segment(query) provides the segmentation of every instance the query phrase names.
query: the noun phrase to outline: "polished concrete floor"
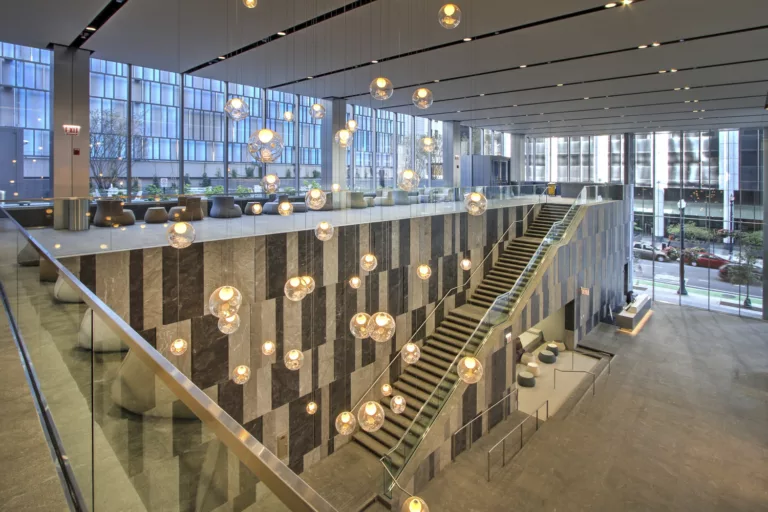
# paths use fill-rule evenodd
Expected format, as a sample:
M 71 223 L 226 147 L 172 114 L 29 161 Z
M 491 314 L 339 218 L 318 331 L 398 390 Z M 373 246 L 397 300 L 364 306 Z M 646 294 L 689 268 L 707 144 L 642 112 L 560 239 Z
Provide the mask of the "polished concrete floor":
M 465 208 L 462 202 L 437 203 L 355 209 L 300 213 L 285 217 L 276 215 L 245 216 L 233 219 L 216 219 L 207 217 L 202 221 L 192 223 L 196 232 L 196 241 L 200 242 L 314 229 L 319 222 L 327 221 L 337 226 L 378 222 L 464 212 Z M 86 231 L 74 232 L 49 228 L 30 230 L 31 234 L 54 256 L 60 257 L 163 246 L 167 245 L 167 224 L 146 224 L 138 222 L 133 226 L 118 228 L 104 228 L 92 227 Z M 522 196 L 506 199 L 489 200 L 488 209 L 525 205 L 546 201 L 570 204 L 574 199 L 546 198 L 542 196 Z
M 527 511 L 751 511 L 768 510 L 768 323 L 670 305 L 656 304 L 654 314 L 637 337 L 616 332 L 612 326 L 602 325 L 582 343 L 616 353 L 610 377 L 605 374 L 599 379 L 595 398 L 588 394 L 567 416 L 547 422 L 507 467 L 495 469 L 490 484 L 484 480 L 484 457 L 461 457 L 432 481 L 421 495 L 433 510 L 460 512 L 502 510 Z

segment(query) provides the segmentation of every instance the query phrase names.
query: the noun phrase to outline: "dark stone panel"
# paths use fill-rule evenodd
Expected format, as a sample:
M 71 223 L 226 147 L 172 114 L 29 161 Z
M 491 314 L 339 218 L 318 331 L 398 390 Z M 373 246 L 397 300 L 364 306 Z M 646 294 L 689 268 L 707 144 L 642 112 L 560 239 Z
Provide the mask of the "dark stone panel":
M 144 303 L 143 258 L 143 250 L 131 250 L 129 254 L 129 322 L 131 327 L 138 331 L 143 329 L 144 325 L 143 311 Z
M 79 279 L 89 290 L 95 293 L 96 289 L 95 287 L 96 279 L 96 255 L 86 255 L 80 257 L 80 266 Z
M 352 226 L 344 226 L 337 228 L 339 237 L 338 244 L 338 254 L 339 276 L 339 281 L 346 281 L 352 276 L 359 275 L 359 261 L 360 257 L 359 242 L 359 225 Z
M 517 206 L 515 212 L 516 220 L 518 221 L 515 225 L 515 238 L 523 236 L 525 229 L 525 224 L 527 223 L 522 222 L 525 216 L 526 211 L 524 207 L 520 206 Z
M 210 314 L 206 316 L 193 318 L 191 324 L 191 346 L 192 350 L 191 357 L 191 370 L 192 380 L 199 388 L 203 389 L 225 381 L 229 379 L 228 342 L 228 336 L 220 332 L 218 328 L 218 319 Z
M 431 276 L 428 281 L 428 299 L 427 303 L 435 303 L 439 299 L 438 295 L 439 279 L 441 278 L 438 264 L 437 260 L 428 262 L 433 272 Z
M 440 215 L 431 216 L 431 259 L 436 261 L 439 257 L 443 256 L 445 250 L 444 241 L 444 235 L 445 225 L 444 216 Z
M 467 387 L 462 398 L 462 418 L 461 425 L 463 426 L 472 421 L 476 417 L 478 412 L 477 395 L 477 384 L 472 384 Z M 477 424 L 472 427 L 467 427 L 466 431 L 470 429 L 477 431 L 472 436 L 473 441 L 480 437 L 481 431 L 480 424 Z
M 242 424 L 243 418 L 243 386 L 235 383 L 232 379 L 228 379 L 218 384 L 218 405 L 234 419 L 238 422 Z
M 410 265 L 410 219 L 398 220 L 399 224 L 399 267 L 406 267 Z
M 542 319 L 539 317 L 540 313 L 540 296 L 538 293 L 534 293 L 531 297 L 530 301 L 528 305 L 531 309 L 531 326 L 535 325 Z
M 279 297 L 284 294 L 284 286 L 287 279 L 287 237 L 285 233 L 266 235 L 266 255 L 265 259 L 266 269 L 266 274 L 270 278 L 266 280 L 267 292 L 266 298 L 269 299 Z
M 127 470 L 128 476 L 140 475 L 144 470 L 144 436 L 143 421 L 127 421 L 127 443 L 130 448 L 131 455 L 128 459 L 128 466 Z
M 316 288 L 314 292 L 310 294 L 301 302 L 302 318 L 302 350 L 307 350 L 325 343 L 326 313 L 326 295 L 327 289 L 324 287 L 320 288 Z
M 284 356 L 284 300 L 287 300 L 284 295 L 275 299 L 275 326 L 276 340 L 275 338 L 276 354 L 277 360 L 282 360 Z
M 505 238 L 508 239 L 509 235 L 508 231 L 510 227 L 511 223 L 510 219 L 512 210 L 509 208 L 504 208 L 502 216 L 503 228 L 502 232 L 506 234 Z
M 329 432 L 335 433 L 335 421 L 337 416 L 342 412 L 351 408 L 351 383 L 349 377 L 345 376 L 332 382 L 329 387 Z M 331 434 L 331 441 L 333 438 L 333 434 Z M 332 445 L 329 445 L 329 451 L 330 449 Z
M 444 257 L 442 265 L 442 275 L 441 275 L 444 293 L 447 292 L 458 285 L 458 270 L 459 254 L 451 254 Z
M 157 349 L 156 338 L 156 328 L 152 328 L 145 330 L 141 331 L 137 331 L 139 335 L 143 337 L 147 342 L 151 344 L 153 348 Z
M 491 355 L 491 405 L 496 403 L 502 399 L 506 391 L 506 350 L 499 350 Z M 488 420 L 490 429 L 504 419 L 505 405 L 501 402 L 488 412 Z
M 179 273 L 179 267 L 180 251 L 170 246 L 164 246 L 162 250 L 162 261 L 163 309 L 163 325 L 168 325 L 180 321 L 179 308 L 179 285 L 181 281 Z
M 347 288 L 349 288 L 346 282 L 343 281 L 338 283 L 331 289 L 335 295 L 335 320 L 336 332 L 335 339 L 345 339 L 345 333 L 348 329 L 348 322 L 343 321 L 346 315 L 345 300 L 347 293 Z
M 396 317 L 404 312 L 403 307 L 402 273 L 400 268 L 388 271 L 387 310 L 393 317 Z
M 204 293 L 204 255 L 202 243 L 197 243 L 183 249 L 179 250 L 179 295 L 178 299 L 179 303 L 179 308 L 178 317 L 179 321 L 189 319 L 198 316 L 204 307 L 204 301 L 208 299 L 203 297 Z
M 370 338 L 362 340 L 361 363 L 363 367 L 373 363 L 375 360 L 376 350 L 375 348 L 376 342 Z
M 243 427 L 260 442 L 263 442 L 263 416 L 261 416 L 247 423 L 243 424 Z
M 411 317 L 412 321 L 411 325 L 414 332 L 413 338 L 417 341 L 426 337 L 426 326 L 422 326 L 426 319 L 426 306 L 421 307 L 416 309 L 411 312 Z
M 334 352 L 334 377 L 339 378 L 351 374 L 355 369 L 355 339 L 349 332 L 349 337 L 340 338 L 335 341 Z
M 456 294 L 455 305 L 457 308 L 465 304 L 466 302 L 466 291 L 463 291 Z
M 282 358 L 279 358 L 280 362 L 272 365 L 272 410 L 276 409 L 299 398 L 300 381 L 299 380 L 299 371 L 288 370 L 282 362 Z
M 259 480 L 242 462 L 239 465 L 239 494 L 233 499 L 233 512 L 243 512 L 255 502 L 256 498 L 256 485 Z
M 172 455 L 177 456 L 196 449 L 200 447 L 202 442 L 202 423 L 198 421 L 192 421 L 185 419 L 180 419 L 176 416 L 171 419 L 172 425 Z M 178 400 L 173 407 L 187 408 Z M 185 493 L 189 490 L 185 488 Z
M 312 390 L 313 392 L 318 389 L 319 385 L 319 348 L 312 348 Z
M 490 209 L 485 212 L 486 220 L 485 218 L 486 236 L 486 244 L 490 246 L 498 241 L 497 231 L 498 227 L 498 217 L 499 209 Z
M 197 489 L 199 485 L 200 475 L 202 475 L 202 470 L 207 458 L 207 444 L 198 444 L 192 447 L 188 450 L 184 450 L 178 453 L 178 510 L 196 510 L 198 507 L 196 493 L 190 492 L 190 489 Z M 212 502 L 216 502 L 227 499 L 222 495 L 212 498 Z M 227 451 L 222 449 L 219 455 L 227 456 Z M 177 436 L 174 427 L 174 445 L 176 444 Z M 215 467 L 218 467 L 220 462 L 217 457 L 217 461 L 213 463 Z M 222 503 L 217 503 L 211 507 L 211 510 Z M 226 479 L 228 475 L 224 474 L 220 477 Z M 223 488 L 226 488 L 226 481 Z
M 441 324 L 445 317 L 445 303 L 441 303 L 440 305 L 435 308 L 435 326 L 437 327 Z
M 312 401 L 312 395 L 308 395 L 298 400 L 294 401 L 289 404 L 289 419 L 288 432 L 289 454 L 289 468 L 298 474 L 304 471 L 303 461 L 304 455 L 318 445 L 317 439 L 322 434 L 317 421 L 322 415 L 318 413 L 314 415 L 307 414 L 306 409 L 308 402 Z M 319 396 L 315 401 L 320 405 Z
M 374 272 L 379 272 L 389 270 L 392 266 L 391 249 L 392 243 L 391 239 L 390 224 L 382 222 L 370 223 L 370 246 L 373 253 L 378 258 L 378 264 Z
M 460 236 L 459 247 L 461 251 L 468 251 L 468 213 L 464 212 L 459 215 L 460 229 Z

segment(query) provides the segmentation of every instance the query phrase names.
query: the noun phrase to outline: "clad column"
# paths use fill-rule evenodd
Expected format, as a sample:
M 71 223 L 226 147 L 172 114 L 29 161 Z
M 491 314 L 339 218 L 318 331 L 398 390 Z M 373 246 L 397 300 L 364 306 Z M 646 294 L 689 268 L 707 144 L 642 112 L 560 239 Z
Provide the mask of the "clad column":
M 525 166 L 525 135 L 511 134 L 511 148 L 510 153 L 511 157 L 510 164 L 510 181 L 513 182 L 522 183 L 525 178 L 524 172 Z
M 625 248 L 627 251 L 627 260 L 625 266 L 625 293 L 633 289 L 634 274 L 633 257 L 634 227 L 634 186 L 636 179 L 636 138 L 634 133 L 625 133 L 623 139 L 624 148 L 623 149 L 624 157 L 622 174 L 623 176 L 625 211 L 627 211 L 629 216 L 628 227 L 625 242 Z
M 762 154 L 762 160 L 761 158 L 762 167 L 761 171 L 763 187 L 763 219 L 768 219 L 768 202 L 765 201 L 768 196 L 768 127 L 762 128 L 762 137 L 759 138 L 760 145 L 759 149 Z M 768 296 L 768 273 L 763 265 L 762 279 L 763 279 L 762 287 L 763 291 L 763 303 L 762 320 L 768 320 L 768 306 L 765 301 Z M 763 262 L 768 261 L 768 244 L 766 244 L 764 235 L 763 242 Z M 765 221 L 762 228 L 765 232 Z
M 85 197 L 89 195 L 89 114 L 89 79 L 90 51 L 75 49 L 53 44 L 53 67 L 52 88 L 53 106 L 52 110 L 53 158 L 53 194 L 55 198 L 70 197 Z M 63 130 L 63 125 L 80 125 L 80 135 L 69 135 Z
M 322 138 L 321 142 L 323 163 L 323 170 L 321 180 L 321 185 L 324 190 L 330 190 L 333 184 L 339 184 L 342 190 L 347 189 L 347 161 L 346 156 L 348 149 L 342 148 L 334 143 L 335 134 L 346 126 L 346 100 L 335 98 L 331 100 L 319 100 L 326 109 L 326 115 L 322 122 L 321 134 Z
M 461 182 L 460 158 L 461 150 L 461 127 L 460 122 L 455 121 L 451 122 L 447 121 L 443 123 L 443 166 L 444 178 L 443 182 L 445 187 L 461 187 Z

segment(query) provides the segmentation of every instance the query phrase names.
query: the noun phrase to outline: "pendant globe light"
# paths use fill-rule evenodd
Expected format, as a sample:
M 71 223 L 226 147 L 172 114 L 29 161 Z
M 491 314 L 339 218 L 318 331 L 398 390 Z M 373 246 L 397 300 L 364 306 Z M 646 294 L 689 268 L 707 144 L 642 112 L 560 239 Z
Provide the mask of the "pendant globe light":
M 381 389 L 382 395 L 387 397 L 391 395 L 392 393 L 392 386 L 388 383 L 386 383 L 382 385 Z
M 254 203 L 251 208 L 252 214 L 255 215 L 261 215 L 263 211 L 263 207 L 261 203 Z
M 295 118 L 295 117 L 292 111 L 285 111 L 283 115 L 283 117 L 284 121 L 289 122 L 293 122 Z
M 471 192 L 465 196 L 464 203 L 468 213 L 471 215 L 476 216 L 482 215 L 487 209 L 487 200 L 485 196 L 481 193 L 477 192 Z
M 293 213 L 294 209 L 293 204 L 288 201 L 284 201 L 278 204 L 278 213 L 282 216 L 289 216 Z
M 273 163 L 277 161 L 283 153 L 284 145 L 282 139 L 278 133 L 268 128 L 265 128 L 252 133 L 248 141 L 248 151 L 257 162 L 264 163 Z
M 396 414 L 400 414 L 405 411 L 406 407 L 406 401 L 404 397 L 400 395 L 396 395 L 391 399 L 390 403 L 390 407 L 392 411 Z
M 457 373 L 462 381 L 468 384 L 474 384 L 480 381 L 484 372 L 483 368 L 479 360 L 474 357 L 469 356 L 461 359 L 457 366 Z
M 323 208 L 326 203 L 327 197 L 325 192 L 318 188 L 314 188 L 306 193 L 305 199 L 305 203 L 309 209 L 314 210 L 319 210 Z
M 296 302 L 303 300 L 309 292 L 307 287 L 303 280 L 299 277 L 292 277 L 285 282 L 284 289 L 285 296 L 290 300 Z
M 180 338 L 173 341 L 169 346 L 169 350 L 173 355 L 178 356 L 183 355 L 187 351 L 188 347 L 188 342 L 185 340 Z
M 363 430 L 367 432 L 376 432 L 383 426 L 385 418 L 385 414 L 382 406 L 378 403 L 373 401 L 369 401 L 362 406 L 358 412 L 358 422 Z
M 460 25 L 462 12 L 457 5 L 448 3 L 439 10 L 438 16 L 438 20 L 441 26 L 447 29 L 454 29 Z
M 306 286 L 308 295 L 309 294 L 311 294 L 315 289 L 316 284 L 314 279 L 310 276 L 302 276 L 301 279 L 303 284 Z
M 402 190 L 409 192 L 413 191 L 417 189 L 420 181 L 420 176 L 414 171 L 410 169 L 406 169 L 398 173 L 398 187 Z
M 287 352 L 284 358 L 284 362 L 287 369 L 294 371 L 299 370 L 303 364 L 304 356 L 302 352 L 298 350 L 294 349 Z
M 376 256 L 371 253 L 368 253 L 361 257 L 361 261 L 360 263 L 362 269 L 369 272 L 374 270 L 377 266 L 377 260 Z
M 255 8 L 257 5 L 257 0 L 243 0 L 243 4 L 248 8 L 251 9 Z
M 237 384 L 241 385 L 246 383 L 250 380 L 251 374 L 251 370 L 248 366 L 244 365 L 239 365 L 233 370 L 232 375 L 232 380 Z
M 335 135 L 334 140 L 335 144 L 342 148 L 346 148 L 350 147 L 353 141 L 353 134 L 350 130 L 346 129 L 340 129 Z
M 404 362 L 408 364 L 414 364 L 419 360 L 420 356 L 420 348 L 415 344 L 411 342 L 407 342 L 401 350 L 401 356 Z
M 427 280 L 431 277 L 432 273 L 431 267 L 428 265 L 424 264 L 417 266 L 417 276 L 422 280 Z
M 358 276 L 354 276 L 349 279 L 349 283 L 350 287 L 354 289 L 358 289 L 360 288 L 362 284 L 362 280 Z
M 388 79 L 383 77 L 377 77 L 371 83 L 369 89 L 371 95 L 375 100 L 384 101 L 388 99 L 393 95 L 394 89 L 392 82 Z
M 350 322 L 350 330 L 355 338 L 363 339 L 367 339 L 370 335 L 369 327 L 370 321 L 370 317 L 367 313 L 361 312 L 354 315 Z
M 326 114 L 326 110 L 324 106 L 319 103 L 314 103 L 310 109 L 310 114 L 313 119 L 319 120 L 324 118 Z
M 319 240 L 324 242 L 332 239 L 334 233 L 334 229 L 333 225 L 329 222 L 325 221 L 321 221 L 315 228 L 315 235 Z
M 420 139 L 420 145 L 422 150 L 427 153 L 432 153 L 436 150 L 436 145 L 435 141 L 432 137 L 426 136 Z
M 370 319 L 368 327 L 369 336 L 376 342 L 381 343 L 391 340 L 394 335 L 396 328 L 396 324 L 394 318 L 389 314 L 385 312 L 377 312 Z
M 306 412 L 310 415 L 314 415 L 318 410 L 318 406 L 316 402 L 312 401 L 311 401 L 307 404 L 306 408 Z
M 261 186 L 263 190 L 267 193 L 274 193 L 278 191 L 280 185 L 280 181 L 276 174 L 267 174 L 262 178 L 261 182 Z
M 168 229 L 167 236 L 169 243 L 173 248 L 182 249 L 190 246 L 195 241 L 195 229 L 189 222 L 176 222 Z
M 422 110 L 428 109 L 432 105 L 434 100 L 432 92 L 426 88 L 419 88 L 413 93 L 412 98 L 413 105 Z
M 471 270 L 472 266 L 472 263 L 470 259 L 466 258 L 463 258 L 460 263 L 460 268 L 461 266 L 462 270 L 467 271 Z
M 276 344 L 272 341 L 265 341 L 262 345 L 261 349 L 263 354 L 268 356 L 274 354 L 276 350 Z
M 346 124 L 346 129 L 353 133 L 357 131 L 358 127 L 358 122 L 354 119 L 349 119 Z
M 227 317 L 237 313 L 242 302 L 242 294 L 234 287 L 226 285 L 216 289 L 211 295 L 209 299 L 209 310 L 211 314 L 218 318 Z
M 356 421 L 354 415 L 348 411 L 344 411 L 338 415 L 335 421 L 335 427 L 338 433 L 345 436 L 351 435 L 354 431 L 356 426 Z
M 225 334 L 231 334 L 235 332 L 239 329 L 241 321 L 239 315 L 236 313 L 230 316 L 219 318 L 218 323 L 218 327 L 221 332 Z
M 225 112 L 233 122 L 238 122 L 248 117 L 250 112 L 248 104 L 241 97 L 233 97 L 228 100 L 225 106 Z
M 429 512 L 429 508 L 426 503 L 423 499 L 416 496 L 411 496 L 405 500 L 401 509 L 401 512 Z

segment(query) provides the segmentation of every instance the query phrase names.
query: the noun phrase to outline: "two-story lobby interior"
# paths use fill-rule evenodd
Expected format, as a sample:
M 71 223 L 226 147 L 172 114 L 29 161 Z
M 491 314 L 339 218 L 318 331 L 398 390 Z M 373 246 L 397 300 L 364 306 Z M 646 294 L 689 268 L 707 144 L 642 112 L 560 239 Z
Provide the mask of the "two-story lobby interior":
M 473 1 L 394 0 L 26 0 L 0 4 L 0 295 L 5 313 L 0 326 L 1 502 L 10 510 L 243 511 L 684 510 L 768 510 L 768 351 L 764 231 L 768 129 L 768 7 L 764 0 Z

